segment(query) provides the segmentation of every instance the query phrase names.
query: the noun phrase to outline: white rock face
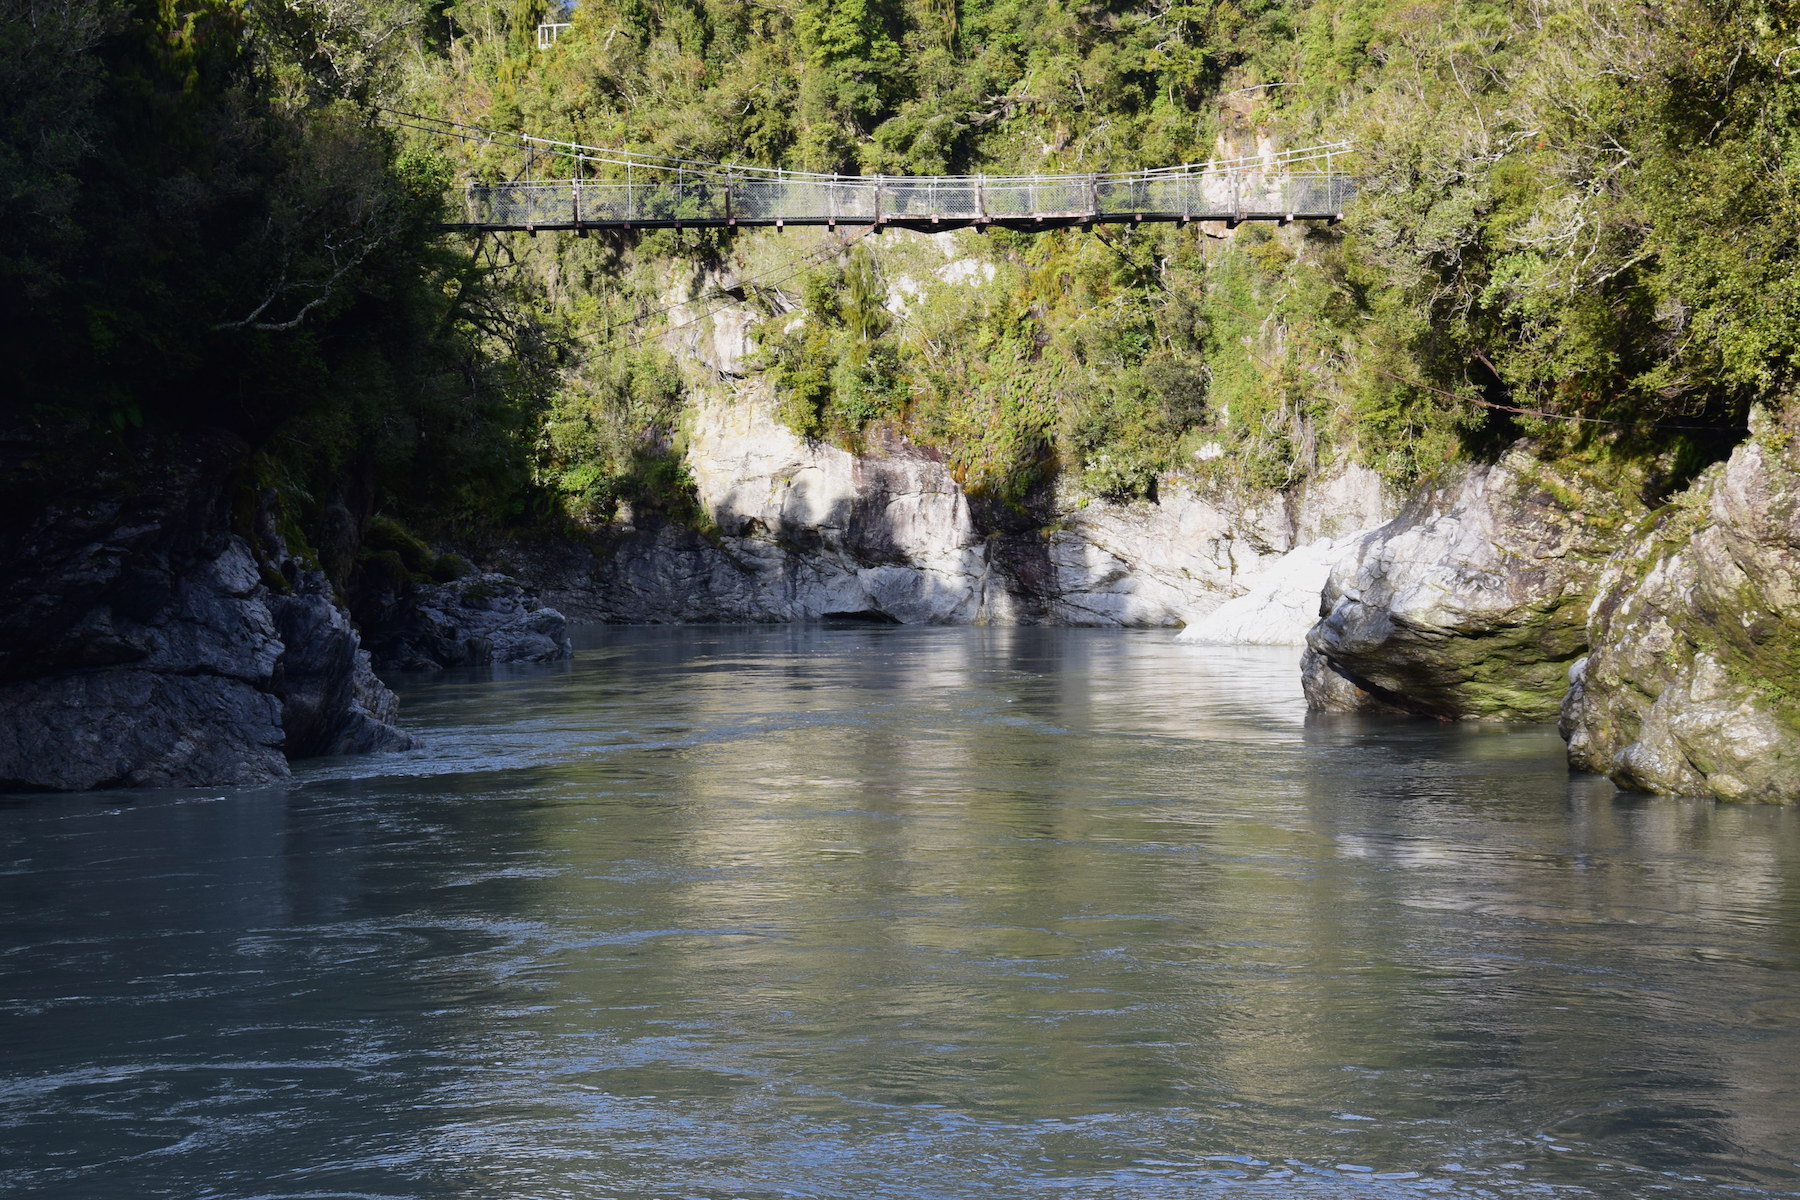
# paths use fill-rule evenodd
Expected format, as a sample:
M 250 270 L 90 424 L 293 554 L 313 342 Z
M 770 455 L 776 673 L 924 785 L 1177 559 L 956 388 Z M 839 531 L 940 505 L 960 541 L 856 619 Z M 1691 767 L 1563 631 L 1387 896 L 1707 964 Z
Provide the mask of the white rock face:
M 1261 581 L 1291 551 L 1378 526 L 1394 515 L 1395 503 L 1375 471 L 1350 467 L 1293 494 L 1213 494 L 1167 485 L 1154 503 L 1065 500 L 1042 529 L 1020 528 L 1019 513 L 976 514 L 946 466 L 929 452 L 901 441 L 874 446 L 863 456 L 799 438 L 776 420 L 767 384 L 754 370 L 754 318 L 746 307 L 705 301 L 738 283 L 728 271 L 674 282 L 668 300 L 678 306 L 666 345 L 687 365 L 693 404 L 686 462 L 716 534 L 705 536 L 674 526 L 637 530 L 628 515 L 608 553 L 541 564 L 532 574 L 547 602 L 576 618 L 622 621 L 789 621 L 841 615 L 915 623 L 1042 623 L 1173 627 L 1198 621 L 1231 602 L 1238 606 L 1206 627 L 1208 640 L 1297 641 L 1291 611 L 1317 612 L 1316 550 Z M 887 304 L 897 311 L 935 287 L 979 286 L 995 279 L 995 264 L 964 255 L 954 234 L 923 238 L 908 273 L 890 277 Z M 1226 453 L 1214 445 L 1201 461 Z
M 1211 644 L 1304 645 L 1309 628 L 1319 619 L 1321 594 L 1335 562 L 1357 544 L 1360 535 L 1354 533 L 1341 538 L 1326 538 L 1295 548 L 1271 563 L 1267 568 L 1242 580 L 1250 589 L 1243 595 L 1227 601 L 1183 629 L 1177 640 Z
M 996 276 L 996 268 L 994 263 L 970 258 L 960 258 L 951 261 L 935 271 L 937 278 L 946 283 L 954 285 L 975 282 L 991 283 Z
M 1018 618 L 1012 594 L 991 567 L 988 544 L 975 528 L 966 498 L 942 463 L 910 445 L 895 444 L 868 458 L 799 438 L 774 419 L 767 395 L 752 383 L 731 398 L 699 404 L 689 436 L 688 463 L 703 507 L 719 534 L 712 540 L 671 528 L 621 543 L 610 563 L 596 564 L 593 589 L 575 597 L 551 585 L 545 591 L 582 616 L 638 621 L 730 620 L 783 621 L 849 616 L 913 623 L 1009 622 Z
M 1291 497 L 1263 495 L 1250 501 L 1208 497 L 1181 488 L 1167 488 L 1157 501 L 1125 505 L 1096 502 L 1075 512 L 1052 540 L 1056 572 L 1050 619 L 1069 624 L 1169 625 L 1202 623 L 1210 613 L 1257 590 L 1262 579 L 1298 548 L 1326 543 L 1316 554 L 1323 563 L 1349 543 L 1348 535 L 1379 525 L 1392 514 L 1392 501 L 1378 475 L 1367 468 L 1351 467 Z M 1304 625 L 1295 637 L 1284 623 L 1263 630 L 1250 640 L 1259 644 L 1296 644 L 1304 640 Z M 1316 620 L 1323 575 L 1315 569 L 1310 599 L 1288 597 L 1283 601 L 1307 610 L 1307 625 Z M 1287 593 L 1308 586 L 1304 555 L 1275 583 Z M 1196 639 L 1231 642 L 1229 616 Z
M 719 295 L 738 286 L 737 274 L 731 270 L 707 269 L 697 280 L 677 282 L 664 298 L 671 307 L 670 320 L 673 327 L 666 340 L 670 350 L 712 374 L 723 377 L 740 377 L 750 370 L 749 360 L 755 349 L 753 331 L 757 322 L 755 312 L 741 304 L 718 304 Z
M 1586 613 L 1600 570 L 1623 527 L 1643 511 L 1631 489 L 1585 477 L 1577 465 L 1539 458 L 1528 442 L 1519 442 L 1492 463 L 1464 463 L 1412 498 L 1399 518 L 1353 543 L 1336 563 L 1324 588 L 1320 621 L 1310 632 L 1302 673 L 1310 703 L 1318 710 L 1404 711 L 1447 719 L 1544 720 L 1557 714 L 1570 664 L 1587 649 Z
M 737 591 L 752 619 L 805 619 L 835 614 L 882 614 L 907 624 L 1004 620 L 1012 615 L 1007 591 L 994 589 L 987 548 L 974 526 L 966 498 L 942 463 L 907 445 L 892 446 L 880 457 L 859 458 L 837 447 L 803 440 L 774 420 L 768 400 L 759 389 L 744 389 L 734 402 L 704 404 L 696 412 L 688 458 L 703 507 L 743 563 L 765 563 L 775 569 L 753 570 Z M 806 550 L 803 562 L 774 561 L 787 546 Z
M 718 536 L 708 539 L 674 527 L 623 539 L 609 561 L 594 562 L 587 582 L 574 588 L 542 578 L 546 600 L 578 618 L 632 621 L 786 621 L 848 616 L 912 623 L 1042 623 L 1168 627 L 1196 620 L 1253 590 L 1257 578 L 1298 544 L 1326 543 L 1345 526 L 1374 526 L 1390 513 L 1390 500 L 1373 472 L 1349 471 L 1299 496 L 1243 502 L 1167 487 L 1157 503 L 1089 502 L 1044 531 L 985 532 L 947 467 L 924 450 L 899 442 L 873 448 L 865 457 L 799 438 L 775 420 L 767 393 L 755 382 L 697 404 L 688 439 L 688 467 Z M 1296 642 L 1290 622 L 1245 628 L 1258 642 Z M 1308 624 L 1317 611 L 1317 585 L 1310 600 L 1283 595 L 1288 606 L 1305 609 Z M 1303 585 L 1297 566 L 1283 577 L 1288 592 Z

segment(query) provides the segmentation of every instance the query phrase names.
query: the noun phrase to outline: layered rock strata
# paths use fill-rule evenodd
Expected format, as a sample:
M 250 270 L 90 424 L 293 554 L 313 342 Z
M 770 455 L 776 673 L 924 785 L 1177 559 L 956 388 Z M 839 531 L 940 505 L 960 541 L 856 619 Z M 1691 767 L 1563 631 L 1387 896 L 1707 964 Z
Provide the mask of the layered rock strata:
M 1365 536 L 1330 570 L 1303 662 L 1303 685 L 1314 710 L 1400 712 L 1450 719 L 1545 721 L 1556 718 L 1570 667 L 1588 648 L 1587 609 L 1622 529 L 1644 508 L 1618 479 L 1597 482 L 1576 468 L 1537 458 L 1528 443 L 1518 443 L 1492 463 L 1469 463 L 1413 497 L 1394 520 Z
M 1658 514 L 1608 562 L 1588 619 L 1593 652 L 1576 666 L 1561 717 L 1573 767 L 1608 775 L 1622 788 L 1763 802 L 1800 803 L 1800 415 L 1790 412 L 1784 420 L 1758 413 L 1751 437 L 1672 505 Z

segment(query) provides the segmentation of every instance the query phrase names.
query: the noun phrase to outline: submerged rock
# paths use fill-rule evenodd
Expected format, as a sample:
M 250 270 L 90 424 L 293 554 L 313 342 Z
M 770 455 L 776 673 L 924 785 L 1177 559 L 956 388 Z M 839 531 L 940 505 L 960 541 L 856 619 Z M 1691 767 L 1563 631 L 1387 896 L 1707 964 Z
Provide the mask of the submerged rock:
M 1470 464 L 1416 495 L 1393 521 L 1367 535 L 1332 569 L 1321 598 L 1320 619 L 1308 635 L 1302 682 L 1314 710 L 1405 712 L 1447 719 L 1548 720 L 1556 718 L 1571 664 L 1588 650 L 1587 609 L 1603 566 L 1623 526 L 1643 513 L 1642 503 L 1616 480 L 1601 484 L 1575 468 L 1539 459 L 1521 442 L 1490 464 Z
M 0 540 L 0 790 L 83 790 L 105 786 L 251 785 L 287 775 L 289 757 L 411 746 L 411 738 L 392 726 L 395 699 L 370 673 L 344 613 L 332 602 L 323 577 L 289 557 L 267 518 L 254 520 L 256 544 L 233 529 L 231 481 L 244 462 L 245 448 L 231 437 L 198 435 L 159 449 L 148 465 L 55 492 L 58 502 L 15 507 Z
M 398 596 L 386 611 L 365 626 L 365 640 L 375 666 L 381 670 L 433 670 L 457 666 L 561 661 L 572 657 L 572 645 L 562 613 L 540 605 L 536 597 L 514 579 L 488 572 L 441 584 L 416 584 Z
M 1784 422 L 1762 413 L 1752 422 L 1752 436 L 1637 535 L 1608 563 L 1588 620 L 1593 651 L 1574 673 L 1561 721 L 1574 768 L 1609 775 L 1621 788 L 1752 801 L 1800 803 L 1800 415 L 1789 413 Z

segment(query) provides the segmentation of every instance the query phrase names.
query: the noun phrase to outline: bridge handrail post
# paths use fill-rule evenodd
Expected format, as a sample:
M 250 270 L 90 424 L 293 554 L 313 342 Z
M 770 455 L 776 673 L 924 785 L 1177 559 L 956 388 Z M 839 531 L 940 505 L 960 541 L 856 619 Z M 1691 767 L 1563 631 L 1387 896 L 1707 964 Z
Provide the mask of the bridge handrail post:
M 874 222 L 877 227 L 880 223 L 882 218 L 883 176 L 878 174 L 875 178 L 874 193 Z
M 985 203 L 985 174 L 978 174 L 976 184 L 976 201 L 978 218 L 985 222 L 987 215 Z
M 1100 210 L 1098 194 L 1098 173 L 1089 173 L 1087 180 L 1088 204 L 1090 216 L 1098 217 Z

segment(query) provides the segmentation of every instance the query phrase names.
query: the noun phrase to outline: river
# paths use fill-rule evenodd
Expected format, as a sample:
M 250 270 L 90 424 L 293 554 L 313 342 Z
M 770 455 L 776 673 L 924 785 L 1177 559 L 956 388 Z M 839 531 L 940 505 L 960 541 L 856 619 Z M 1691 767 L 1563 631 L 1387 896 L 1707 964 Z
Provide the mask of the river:
M 1800 1194 L 1800 812 L 1616 795 L 1605 781 L 1568 776 L 1554 729 L 1305 716 L 1293 652 L 1179 646 L 1167 632 L 883 627 L 586 629 L 573 664 L 401 681 L 405 718 L 428 741 L 412 754 L 303 764 L 289 785 L 252 790 L 14 798 L 0 805 L 0 1193 L 23 1198 L 764 1198 L 1765 1196 Z

